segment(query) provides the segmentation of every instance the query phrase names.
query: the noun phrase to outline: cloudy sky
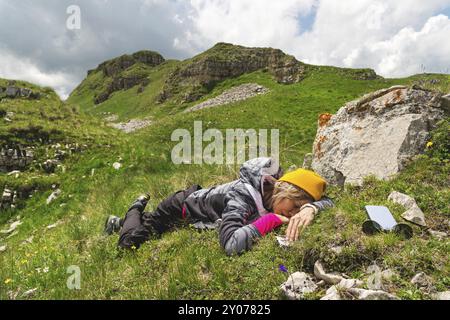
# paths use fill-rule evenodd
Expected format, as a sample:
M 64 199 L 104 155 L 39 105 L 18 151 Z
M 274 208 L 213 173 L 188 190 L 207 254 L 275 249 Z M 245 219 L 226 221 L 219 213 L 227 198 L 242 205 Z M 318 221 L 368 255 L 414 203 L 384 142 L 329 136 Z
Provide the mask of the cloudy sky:
M 370 67 L 384 77 L 399 77 L 424 72 L 450 73 L 450 0 L 239 0 L 19 0 L 0 0 L 0 78 L 21 79 L 55 88 L 62 98 L 66 98 L 85 76 L 87 70 L 95 67 L 104 60 L 123 54 L 145 49 L 159 51 L 165 58 L 184 59 L 206 50 L 218 42 L 227 42 L 248 46 L 275 47 L 295 56 L 299 60 L 309 63 L 351 67 Z M 66 12 L 71 5 L 77 5 L 80 9 L 80 28 L 70 28 L 77 20 Z

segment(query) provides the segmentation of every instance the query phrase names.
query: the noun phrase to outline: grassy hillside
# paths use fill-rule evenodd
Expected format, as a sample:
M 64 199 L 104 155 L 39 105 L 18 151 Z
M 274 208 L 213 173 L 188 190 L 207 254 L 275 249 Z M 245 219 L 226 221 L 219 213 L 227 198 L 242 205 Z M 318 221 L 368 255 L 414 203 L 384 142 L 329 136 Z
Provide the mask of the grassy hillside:
M 438 291 L 448 290 L 450 285 L 449 240 L 439 241 L 416 229 L 414 238 L 405 242 L 394 235 L 364 236 L 361 231 L 361 223 L 365 220 L 364 205 L 371 204 L 388 205 L 398 220 L 403 209 L 386 201 L 390 191 L 397 190 L 415 197 L 429 224 L 434 230 L 449 231 L 450 167 L 448 156 L 439 151 L 447 136 L 448 122 L 441 125 L 441 133 L 437 134 L 428 156 L 422 156 L 390 183 L 368 178 L 363 187 L 329 188 L 329 195 L 335 199 L 336 208 L 323 212 L 292 249 L 279 249 L 273 234 L 261 240 L 252 251 L 238 257 L 226 257 L 219 245 L 217 231 L 199 232 L 186 227 L 149 242 L 136 252 L 117 252 L 117 236 L 105 237 L 102 233 L 104 218 L 110 214 L 123 215 L 131 200 L 146 190 L 153 196 L 149 208 L 154 207 L 169 194 L 195 183 L 206 187 L 236 179 L 239 166 L 173 165 L 170 156 L 175 143 L 169 140 L 174 129 L 183 128 L 192 132 L 194 120 L 203 120 L 203 129 L 250 128 L 280 128 L 281 166 L 301 165 L 305 153 L 310 152 L 317 128 L 316 124 L 318 115 L 325 112 L 335 113 L 344 103 L 375 90 L 397 84 L 419 83 L 450 92 L 450 77 L 445 75 L 422 75 L 404 79 L 357 80 L 358 70 L 310 66 L 303 81 L 290 85 L 277 84 L 270 74 L 261 70 L 218 83 L 207 95 L 195 103 L 177 104 L 172 101 L 156 105 L 155 99 L 167 76 L 179 62 L 167 61 L 149 71 L 150 84 L 139 95 L 136 88 L 116 92 L 104 103 L 93 106 L 91 88 L 103 81 L 103 74 L 92 72 L 65 105 L 55 99 L 48 112 L 74 112 L 56 127 L 64 131 L 61 135 L 111 146 L 94 148 L 70 158 L 65 162 L 66 170 L 52 176 L 62 190 L 62 196 L 47 206 L 44 201 L 51 191 L 38 193 L 21 208 L 1 213 L 0 229 L 8 229 L 7 220 L 19 217 L 23 224 L 18 227 L 18 233 L 9 239 L 0 234 L 0 246 L 7 244 L 7 250 L 0 254 L 0 299 L 7 299 L 16 293 L 18 299 L 27 290 L 36 288 L 35 299 L 281 299 L 279 286 L 287 277 L 277 269 L 281 262 L 292 272 L 304 270 L 310 272 L 315 261 L 320 258 L 329 271 L 343 272 L 350 276 L 365 279 L 364 269 L 375 261 L 381 268 L 391 268 L 395 273 L 389 290 L 404 299 L 430 298 L 408 281 L 420 270 L 430 275 Z M 270 93 L 225 106 L 186 114 L 179 113 L 184 109 L 219 94 L 228 88 L 248 82 L 256 82 L 270 89 Z M 154 116 L 153 125 L 130 135 L 109 129 L 100 121 L 89 119 L 77 112 L 78 108 L 89 114 L 102 116 L 103 111 L 118 114 L 122 120 L 135 117 Z M 81 270 L 81 290 L 69 290 L 66 286 L 68 266 L 78 265 Z M 27 122 L 42 121 L 49 130 L 51 123 L 30 112 Z M 15 108 L 27 108 L 27 101 L 18 101 Z M 111 164 L 118 161 L 124 166 L 119 170 L 114 170 Z M 13 178 L 0 174 L 0 179 L 10 182 Z M 339 254 L 331 249 L 336 246 L 344 247 Z M 33 234 L 33 243 L 21 244 Z M 313 300 L 323 295 L 323 291 L 309 297 Z M 59 225 L 51 229 L 46 227 L 59 221 Z M 283 234 L 284 227 L 275 233 Z

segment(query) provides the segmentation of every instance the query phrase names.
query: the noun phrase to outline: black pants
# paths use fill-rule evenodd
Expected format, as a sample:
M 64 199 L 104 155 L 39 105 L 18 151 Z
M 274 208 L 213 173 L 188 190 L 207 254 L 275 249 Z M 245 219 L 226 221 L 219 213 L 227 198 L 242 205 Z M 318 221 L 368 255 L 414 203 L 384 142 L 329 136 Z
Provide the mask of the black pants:
M 121 228 L 118 246 L 122 248 L 139 248 L 141 244 L 153 237 L 158 237 L 165 232 L 170 230 L 176 226 L 182 224 L 187 221 L 187 217 L 183 217 L 183 204 L 185 199 L 192 193 L 202 188 L 198 185 L 194 185 L 187 189 L 176 192 L 168 197 L 159 204 L 154 212 L 147 212 L 141 213 L 138 209 L 134 208 L 127 212 Z

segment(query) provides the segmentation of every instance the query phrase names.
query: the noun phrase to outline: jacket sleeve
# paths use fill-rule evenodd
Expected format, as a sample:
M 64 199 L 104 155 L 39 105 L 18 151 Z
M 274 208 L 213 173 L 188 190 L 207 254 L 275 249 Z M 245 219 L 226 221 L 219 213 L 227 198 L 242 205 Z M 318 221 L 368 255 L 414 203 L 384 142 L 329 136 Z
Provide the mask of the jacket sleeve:
M 334 207 L 334 202 L 329 198 L 325 196 L 318 201 L 312 203 L 317 210 L 315 213 L 317 214 L 318 212 Z
M 240 254 L 251 249 L 253 244 L 256 239 L 262 236 L 254 225 L 247 225 L 247 219 L 250 215 L 252 213 L 256 212 L 255 204 L 251 196 L 238 189 L 235 188 L 227 194 L 225 199 L 227 204 L 222 214 L 222 222 L 219 230 L 220 242 L 221 246 L 224 248 L 227 255 Z

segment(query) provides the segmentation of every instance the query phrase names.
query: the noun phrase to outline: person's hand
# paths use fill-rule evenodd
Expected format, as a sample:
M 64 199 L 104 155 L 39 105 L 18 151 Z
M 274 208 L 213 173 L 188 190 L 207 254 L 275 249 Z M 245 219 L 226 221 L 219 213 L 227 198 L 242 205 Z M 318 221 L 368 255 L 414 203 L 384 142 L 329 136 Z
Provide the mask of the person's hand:
M 296 241 L 305 228 L 312 223 L 315 214 L 314 209 L 310 207 L 306 207 L 294 216 L 289 220 L 289 224 L 286 231 L 286 239 L 289 241 Z
M 290 219 L 287 217 L 282 215 L 276 214 L 275 215 L 283 222 L 281 223 L 285 224 L 289 223 Z

